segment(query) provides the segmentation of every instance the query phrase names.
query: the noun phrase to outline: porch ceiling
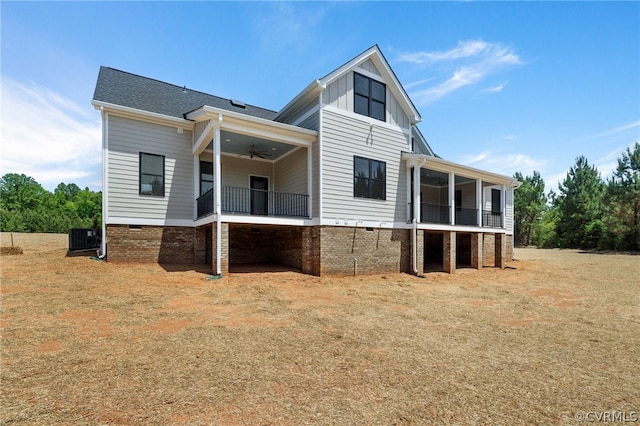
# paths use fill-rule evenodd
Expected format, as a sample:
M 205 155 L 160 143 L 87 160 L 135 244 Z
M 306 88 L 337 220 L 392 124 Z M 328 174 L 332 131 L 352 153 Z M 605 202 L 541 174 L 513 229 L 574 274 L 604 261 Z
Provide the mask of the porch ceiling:
M 251 158 L 250 151 L 252 145 L 256 152 L 265 153 L 264 159 L 254 156 L 254 159 L 275 161 L 289 152 L 296 148 L 296 146 L 242 134 L 230 132 L 231 131 L 221 130 L 221 151 L 226 154 L 230 154 L 249 159 Z M 206 149 L 211 152 L 213 147 L 211 142 Z

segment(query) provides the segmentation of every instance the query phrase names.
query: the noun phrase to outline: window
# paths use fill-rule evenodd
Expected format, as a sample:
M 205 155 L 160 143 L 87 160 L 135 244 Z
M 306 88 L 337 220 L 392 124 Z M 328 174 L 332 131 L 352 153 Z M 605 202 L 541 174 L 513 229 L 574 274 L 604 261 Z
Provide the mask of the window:
M 200 195 L 202 195 L 209 191 L 213 189 L 213 162 L 200 161 Z
M 381 161 L 354 156 L 354 197 L 368 198 L 375 199 L 386 200 L 386 163 Z
M 462 191 L 460 190 L 455 190 L 455 210 L 458 211 L 462 211 Z
M 492 195 L 491 200 L 491 208 L 492 214 L 497 215 L 501 214 L 501 197 L 500 190 L 496 189 L 492 189 L 491 193 Z
M 354 112 L 374 118 L 382 121 L 386 121 L 386 86 L 382 83 L 354 72 Z
M 164 182 L 165 156 L 145 153 L 140 153 L 139 168 L 140 168 L 139 189 L 139 193 L 142 195 L 164 196 Z

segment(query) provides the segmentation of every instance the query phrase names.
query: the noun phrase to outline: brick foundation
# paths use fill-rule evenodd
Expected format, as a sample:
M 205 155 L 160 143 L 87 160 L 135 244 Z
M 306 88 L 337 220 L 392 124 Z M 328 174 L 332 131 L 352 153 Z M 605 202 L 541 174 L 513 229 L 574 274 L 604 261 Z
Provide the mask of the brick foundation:
M 131 227 L 127 225 L 107 225 L 108 248 L 107 259 L 114 262 L 148 262 L 172 264 L 194 264 L 196 258 L 194 245 L 196 232 L 194 228 L 186 227 L 173 227 L 151 226 Z
M 403 229 L 383 229 L 377 228 L 369 230 L 365 228 L 323 226 L 319 228 L 320 256 L 320 275 L 350 275 L 401 272 L 409 272 L 411 259 L 411 244 L 409 230 Z

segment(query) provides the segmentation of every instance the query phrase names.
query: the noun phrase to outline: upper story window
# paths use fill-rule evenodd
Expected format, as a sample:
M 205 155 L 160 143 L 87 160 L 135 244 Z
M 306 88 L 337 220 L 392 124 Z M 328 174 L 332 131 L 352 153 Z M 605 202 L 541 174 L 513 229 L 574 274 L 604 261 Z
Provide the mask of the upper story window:
M 139 158 L 139 169 L 140 173 L 139 180 L 139 195 L 145 195 L 164 196 L 165 168 L 165 156 L 153 154 L 143 153 L 141 151 Z
M 386 85 L 378 81 L 354 72 L 354 112 L 374 118 L 382 121 L 386 121 Z
M 373 199 L 386 200 L 386 163 L 381 161 L 354 156 L 354 197 L 369 198 Z
M 209 191 L 213 189 L 213 163 L 205 161 L 200 161 L 200 195 L 202 195 Z

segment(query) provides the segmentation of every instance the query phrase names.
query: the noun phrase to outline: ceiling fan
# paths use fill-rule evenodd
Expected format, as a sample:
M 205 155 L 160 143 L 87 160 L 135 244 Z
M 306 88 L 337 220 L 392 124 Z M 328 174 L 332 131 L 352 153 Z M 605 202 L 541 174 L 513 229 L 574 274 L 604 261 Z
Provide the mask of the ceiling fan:
M 256 150 L 255 145 L 250 145 L 248 152 L 250 158 L 254 158 L 254 156 L 264 159 L 268 156 L 272 156 L 265 150 Z

